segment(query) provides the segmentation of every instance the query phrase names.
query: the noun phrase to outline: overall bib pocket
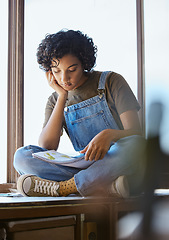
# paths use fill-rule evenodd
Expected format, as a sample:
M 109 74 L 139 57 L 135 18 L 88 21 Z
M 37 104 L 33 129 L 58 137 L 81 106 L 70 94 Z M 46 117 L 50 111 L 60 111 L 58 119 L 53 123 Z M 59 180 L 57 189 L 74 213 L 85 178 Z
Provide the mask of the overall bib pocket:
M 107 129 L 111 128 L 108 123 L 106 119 L 106 117 L 103 110 L 100 110 L 100 111 L 91 115 L 77 119 L 73 121 L 69 124 L 69 129 L 70 139 L 72 136 L 72 142 L 76 142 L 76 146 L 75 146 L 77 151 L 82 150 L 98 133 L 105 129 Z

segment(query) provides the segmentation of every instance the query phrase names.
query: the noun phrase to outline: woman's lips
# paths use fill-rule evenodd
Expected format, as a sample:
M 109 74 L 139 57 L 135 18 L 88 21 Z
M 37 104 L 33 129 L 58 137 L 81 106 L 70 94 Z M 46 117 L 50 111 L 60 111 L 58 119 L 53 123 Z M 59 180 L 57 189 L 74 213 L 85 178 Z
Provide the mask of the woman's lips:
M 67 87 L 65 86 L 69 86 L 73 85 L 69 82 L 61 85 Z

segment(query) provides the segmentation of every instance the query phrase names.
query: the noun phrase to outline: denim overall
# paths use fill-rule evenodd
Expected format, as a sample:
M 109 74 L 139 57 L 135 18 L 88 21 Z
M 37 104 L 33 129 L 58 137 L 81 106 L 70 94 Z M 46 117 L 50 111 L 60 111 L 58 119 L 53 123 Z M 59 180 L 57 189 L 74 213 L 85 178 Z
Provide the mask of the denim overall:
M 76 104 L 70 106 L 66 108 L 66 110 L 64 113 L 67 126 L 70 138 L 75 150 L 79 151 L 86 147 L 91 140 L 99 133 L 103 130 L 106 129 L 118 129 L 118 127 L 111 113 L 107 103 L 106 101 L 105 94 L 104 94 L 106 78 L 109 73 L 110 72 L 103 72 L 101 75 L 99 82 L 98 91 L 98 95 L 96 96 Z
M 89 167 L 86 169 L 79 169 L 72 167 L 63 166 L 56 164 L 52 164 L 32 157 L 31 153 L 48 150 L 37 146 L 30 145 L 17 150 L 14 156 L 14 166 L 19 174 L 33 174 L 42 178 L 58 181 L 68 180 L 74 176 L 75 181 L 78 192 L 83 196 L 87 196 L 95 194 L 107 194 L 110 185 L 118 176 L 125 175 L 133 175 L 139 167 L 139 163 L 142 153 L 142 147 L 138 148 L 139 143 L 144 140 L 138 136 L 130 136 L 118 140 L 114 145 L 113 143 L 104 158 L 95 162 Z M 92 139 L 95 136 L 104 129 L 119 129 L 109 109 L 104 93 L 106 77 L 110 72 L 103 72 L 100 77 L 98 89 L 98 95 L 96 96 L 81 102 L 67 107 L 64 112 L 66 122 L 70 138 L 76 151 L 82 150 Z

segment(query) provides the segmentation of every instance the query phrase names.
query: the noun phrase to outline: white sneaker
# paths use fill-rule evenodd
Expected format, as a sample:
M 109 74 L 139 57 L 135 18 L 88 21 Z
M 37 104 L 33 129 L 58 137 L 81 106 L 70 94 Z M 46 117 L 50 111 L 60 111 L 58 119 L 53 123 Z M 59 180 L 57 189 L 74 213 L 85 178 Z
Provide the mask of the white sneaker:
M 54 181 L 43 179 L 33 175 L 27 174 L 25 175 L 21 175 L 18 180 L 17 183 L 17 189 L 21 194 L 25 196 L 36 197 L 55 197 L 59 196 L 59 183 Z
M 129 196 L 129 187 L 128 183 L 127 178 L 126 176 L 119 176 L 111 185 L 110 190 L 111 194 L 121 197 L 126 198 L 130 197 Z

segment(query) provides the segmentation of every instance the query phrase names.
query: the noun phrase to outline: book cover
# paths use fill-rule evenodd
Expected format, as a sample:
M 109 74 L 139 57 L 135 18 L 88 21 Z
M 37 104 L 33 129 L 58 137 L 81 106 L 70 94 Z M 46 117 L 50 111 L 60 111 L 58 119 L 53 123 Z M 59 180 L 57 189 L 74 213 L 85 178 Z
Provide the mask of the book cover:
M 74 167 L 84 169 L 88 167 L 95 162 L 93 161 L 86 161 L 85 158 L 84 154 L 81 154 L 77 156 L 71 156 L 61 153 L 58 152 L 54 150 L 47 150 L 49 151 L 45 151 L 34 153 L 31 155 L 35 158 L 41 159 L 41 160 L 56 164 L 72 167 Z

